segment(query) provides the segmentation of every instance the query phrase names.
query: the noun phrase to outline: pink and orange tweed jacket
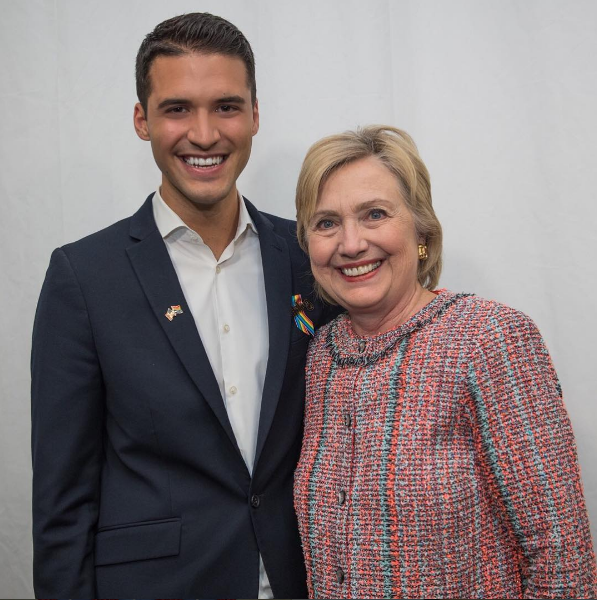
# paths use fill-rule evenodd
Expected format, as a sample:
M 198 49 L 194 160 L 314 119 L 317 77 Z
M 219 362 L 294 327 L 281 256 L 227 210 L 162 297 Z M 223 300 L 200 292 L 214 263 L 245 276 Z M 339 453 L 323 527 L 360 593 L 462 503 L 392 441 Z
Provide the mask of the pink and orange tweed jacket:
M 597 573 L 571 426 L 562 401 L 559 383 L 547 350 L 537 328 L 528 317 L 508 307 L 473 296 L 441 291 L 435 299 L 401 327 L 373 338 L 358 338 L 345 314 L 320 330 L 311 345 L 307 366 L 307 398 L 303 450 L 295 478 L 295 500 L 306 563 L 310 597 L 327 598 L 597 598 Z

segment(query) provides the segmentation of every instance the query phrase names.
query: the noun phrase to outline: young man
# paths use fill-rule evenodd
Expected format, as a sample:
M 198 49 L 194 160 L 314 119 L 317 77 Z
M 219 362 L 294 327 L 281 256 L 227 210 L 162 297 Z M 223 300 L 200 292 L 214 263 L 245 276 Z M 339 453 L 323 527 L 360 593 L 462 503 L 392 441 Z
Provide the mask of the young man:
M 34 330 L 32 364 L 34 575 L 36 597 L 104 598 L 109 597 L 306 597 L 305 574 L 292 501 L 292 483 L 301 443 L 305 357 L 309 336 L 295 325 L 295 317 L 319 325 L 324 317 L 322 306 L 313 298 L 308 262 L 297 245 L 294 223 L 261 213 L 237 193 L 236 180 L 245 167 L 259 123 L 253 54 L 247 40 L 232 24 L 218 17 L 197 12 L 165 21 L 146 37 L 137 56 L 137 92 L 134 120 L 137 135 L 150 143 L 162 177 L 161 188 L 150 196 L 134 216 L 54 252 L 39 301 Z

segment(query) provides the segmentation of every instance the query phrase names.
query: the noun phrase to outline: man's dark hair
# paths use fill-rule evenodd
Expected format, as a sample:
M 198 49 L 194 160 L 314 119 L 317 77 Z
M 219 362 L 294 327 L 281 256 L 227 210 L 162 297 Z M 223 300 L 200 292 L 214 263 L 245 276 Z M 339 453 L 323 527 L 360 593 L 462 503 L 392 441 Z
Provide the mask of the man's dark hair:
M 161 55 L 168 56 L 178 56 L 194 52 L 208 54 L 221 54 L 240 58 L 245 64 L 247 75 L 247 83 L 251 92 L 251 102 L 255 104 L 256 96 L 255 63 L 251 46 L 240 30 L 223 18 L 207 13 L 190 13 L 174 17 L 157 25 L 154 30 L 145 37 L 139 49 L 136 60 L 136 85 L 138 98 L 146 114 L 148 98 L 151 92 L 150 69 L 155 58 Z

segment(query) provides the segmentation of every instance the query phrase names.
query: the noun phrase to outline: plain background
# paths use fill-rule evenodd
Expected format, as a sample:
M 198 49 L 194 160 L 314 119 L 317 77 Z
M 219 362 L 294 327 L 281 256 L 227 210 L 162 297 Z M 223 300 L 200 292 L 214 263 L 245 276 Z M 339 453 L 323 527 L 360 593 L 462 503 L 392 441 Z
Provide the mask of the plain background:
M 576 436 L 594 535 L 597 531 L 597 453 L 595 271 L 597 158 L 597 3 L 592 0 L 394 0 L 210 1 L 102 0 L 0 0 L 0 334 L 0 597 L 31 597 L 29 352 L 35 306 L 52 249 L 132 214 L 161 181 L 148 146 L 133 133 L 134 59 L 141 40 L 160 21 L 183 12 L 208 11 L 228 18 L 244 32 L 255 50 L 261 123 L 250 162 L 238 186 L 260 209 L 293 218 L 294 188 L 301 161 L 310 144 L 324 135 L 371 123 L 391 124 L 411 132 L 431 173 L 436 210 L 445 230 L 445 267 L 440 287 L 476 293 L 520 308 L 535 320 L 546 339 L 559 373 Z

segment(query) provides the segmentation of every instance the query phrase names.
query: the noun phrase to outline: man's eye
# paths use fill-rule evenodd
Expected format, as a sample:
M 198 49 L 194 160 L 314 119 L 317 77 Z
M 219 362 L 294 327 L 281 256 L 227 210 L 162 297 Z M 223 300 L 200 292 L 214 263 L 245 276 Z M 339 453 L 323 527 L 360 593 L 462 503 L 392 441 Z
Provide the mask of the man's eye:
M 167 109 L 167 113 L 171 113 L 178 114 L 184 113 L 187 110 L 186 107 L 180 106 L 174 106 Z
M 217 110 L 220 112 L 227 113 L 232 112 L 237 108 L 232 105 L 220 105 Z

